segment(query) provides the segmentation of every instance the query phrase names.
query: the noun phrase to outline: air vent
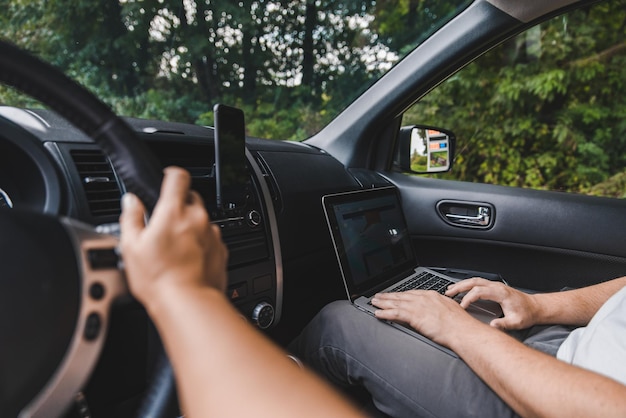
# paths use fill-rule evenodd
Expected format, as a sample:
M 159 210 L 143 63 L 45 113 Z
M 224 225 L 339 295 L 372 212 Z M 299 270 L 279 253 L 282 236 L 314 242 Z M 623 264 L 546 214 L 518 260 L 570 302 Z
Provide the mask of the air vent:
M 95 217 L 100 218 L 107 216 L 119 216 L 121 211 L 120 202 L 121 195 L 120 188 L 109 160 L 100 150 L 72 150 L 71 155 L 79 174 L 81 182 L 85 192 L 91 214 Z

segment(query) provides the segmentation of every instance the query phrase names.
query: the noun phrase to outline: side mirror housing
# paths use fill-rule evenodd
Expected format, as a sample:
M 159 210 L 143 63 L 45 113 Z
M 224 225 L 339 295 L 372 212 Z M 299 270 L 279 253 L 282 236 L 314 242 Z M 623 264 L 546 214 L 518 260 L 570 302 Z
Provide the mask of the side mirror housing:
M 451 170 L 454 158 L 454 154 L 456 143 L 456 136 L 451 132 L 437 127 L 433 127 L 422 125 L 410 125 L 412 126 L 401 127 L 399 133 L 394 163 L 396 167 L 402 171 L 420 174 L 447 172 Z

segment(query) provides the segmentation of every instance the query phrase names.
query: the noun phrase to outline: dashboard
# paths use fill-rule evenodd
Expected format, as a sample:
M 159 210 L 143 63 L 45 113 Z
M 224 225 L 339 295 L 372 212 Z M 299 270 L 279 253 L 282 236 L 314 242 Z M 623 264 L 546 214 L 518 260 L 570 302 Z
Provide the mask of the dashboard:
M 192 188 L 202 196 L 212 221 L 221 227 L 223 238 L 229 250 L 228 276 L 228 295 L 241 314 L 279 344 L 286 346 L 325 303 L 345 296 L 322 209 L 321 197 L 326 194 L 388 184 L 384 178 L 366 170 L 350 170 L 324 151 L 302 143 L 246 138 L 245 154 L 248 179 L 242 190 L 246 197 L 245 204 L 233 209 L 223 209 L 216 204 L 214 128 L 195 125 L 138 119 L 125 119 L 163 167 L 174 165 L 186 168 L 192 175 Z M 68 217 L 90 224 L 102 233 L 119 234 L 120 199 L 126 189 L 104 152 L 86 135 L 52 111 L 0 107 L 0 186 L 0 205 Z M 133 301 L 117 305 L 112 313 L 109 335 L 100 360 L 86 390 L 91 409 L 106 408 L 106 415 L 119 413 L 109 408 L 130 408 L 143 391 L 155 358 L 158 336 L 142 308 Z

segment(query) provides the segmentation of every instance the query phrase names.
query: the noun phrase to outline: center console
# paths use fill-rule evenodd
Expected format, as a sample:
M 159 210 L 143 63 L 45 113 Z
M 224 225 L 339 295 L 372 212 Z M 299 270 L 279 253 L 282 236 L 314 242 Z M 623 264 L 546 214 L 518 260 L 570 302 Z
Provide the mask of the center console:
M 269 191 L 258 164 L 247 149 L 244 151 L 246 178 L 237 193 L 244 197 L 239 205 L 218 205 L 216 196 L 215 153 L 211 129 L 194 126 L 185 126 L 186 132 L 154 132 L 148 135 L 141 135 L 149 147 L 163 166 L 176 165 L 188 170 L 192 177 L 192 188 L 202 196 L 212 222 L 220 226 L 223 240 L 229 250 L 227 294 L 233 303 L 247 319 L 263 330 L 278 324 L 282 309 L 282 268 L 275 213 Z M 197 137 L 200 132 L 204 137 Z

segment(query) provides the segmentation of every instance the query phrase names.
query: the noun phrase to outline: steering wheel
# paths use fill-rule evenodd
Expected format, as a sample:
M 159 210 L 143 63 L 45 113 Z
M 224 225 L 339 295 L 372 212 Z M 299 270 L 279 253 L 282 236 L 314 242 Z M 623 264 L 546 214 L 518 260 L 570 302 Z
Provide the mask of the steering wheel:
M 118 297 L 128 293 L 123 273 L 118 267 L 115 237 L 96 233 L 93 228 L 70 219 L 12 209 L 0 211 L 0 417 L 54 417 L 62 414 L 87 380 L 96 363 L 105 340 L 111 305 Z M 129 191 L 135 193 L 151 212 L 158 198 L 162 176 L 161 169 L 155 159 L 130 128 L 105 105 L 85 89 L 65 76 L 60 71 L 10 44 L 0 41 L 0 81 L 36 98 L 63 116 L 95 141 L 109 157 L 117 173 Z M 173 391 L 173 377 L 167 361 L 161 361 L 139 416 L 158 416 L 168 408 L 167 398 Z

